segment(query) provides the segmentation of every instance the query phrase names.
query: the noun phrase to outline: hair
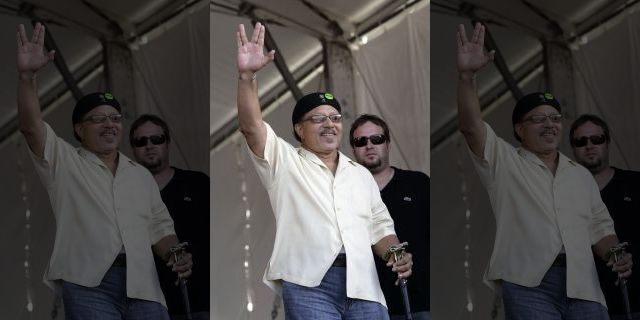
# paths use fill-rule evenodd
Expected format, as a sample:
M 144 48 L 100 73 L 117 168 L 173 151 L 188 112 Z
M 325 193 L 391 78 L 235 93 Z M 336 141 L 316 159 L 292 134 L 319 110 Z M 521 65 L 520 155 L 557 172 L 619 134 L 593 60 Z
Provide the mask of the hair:
M 574 135 L 576 130 L 581 126 L 588 122 L 591 122 L 596 125 L 602 128 L 605 138 L 606 142 L 609 143 L 610 141 L 610 132 L 609 127 L 605 121 L 601 118 L 595 115 L 591 114 L 584 114 L 580 116 L 572 123 L 569 134 L 570 143 L 573 148 L 574 144 Z
M 381 118 L 375 115 L 367 114 L 361 114 L 352 124 L 350 130 L 349 137 L 349 141 L 352 148 L 354 147 L 353 137 L 355 130 L 359 127 L 363 125 L 367 122 L 370 122 L 382 128 L 384 134 L 386 138 L 386 142 L 389 143 L 391 139 L 389 128 L 386 122 Z
M 146 122 L 150 122 L 162 128 L 164 136 L 166 137 L 167 143 L 169 143 L 171 139 L 170 138 L 170 133 L 169 128 L 166 122 L 157 116 L 150 114 L 143 114 L 134 121 L 131 126 L 129 135 L 129 139 L 131 146 L 133 146 L 134 134 L 135 130 Z

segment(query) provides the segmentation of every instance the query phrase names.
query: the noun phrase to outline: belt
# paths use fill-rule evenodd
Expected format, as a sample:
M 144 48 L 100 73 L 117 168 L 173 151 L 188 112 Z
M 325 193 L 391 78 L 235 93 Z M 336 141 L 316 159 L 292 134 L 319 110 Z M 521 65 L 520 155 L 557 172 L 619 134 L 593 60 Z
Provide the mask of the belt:
M 114 261 L 112 265 L 112 267 L 126 267 L 126 254 L 122 253 L 120 254 L 118 254 Z
M 333 263 L 332 266 L 335 267 L 346 267 L 346 254 L 342 253 L 340 253 L 336 258 Z
M 552 264 L 552 266 L 561 267 L 566 267 L 566 254 L 562 253 L 561 252 L 555 259 Z

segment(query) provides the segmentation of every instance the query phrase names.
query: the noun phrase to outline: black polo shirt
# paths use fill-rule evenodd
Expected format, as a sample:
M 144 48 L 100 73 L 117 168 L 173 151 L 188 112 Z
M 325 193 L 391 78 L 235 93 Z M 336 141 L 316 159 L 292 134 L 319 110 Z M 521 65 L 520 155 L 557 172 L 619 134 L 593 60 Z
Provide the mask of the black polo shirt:
M 393 178 L 381 191 L 381 197 L 388 209 L 393 220 L 396 233 L 400 241 L 409 243 L 408 252 L 412 252 L 413 258 L 412 274 L 408 279 L 408 289 L 412 312 L 430 311 L 429 286 L 429 195 L 430 180 L 428 176 L 421 172 L 404 170 L 393 167 L 395 171 Z M 375 259 L 378 275 L 390 314 L 404 314 L 404 308 L 399 287 L 394 285 L 398 275 L 391 270 L 382 259 Z

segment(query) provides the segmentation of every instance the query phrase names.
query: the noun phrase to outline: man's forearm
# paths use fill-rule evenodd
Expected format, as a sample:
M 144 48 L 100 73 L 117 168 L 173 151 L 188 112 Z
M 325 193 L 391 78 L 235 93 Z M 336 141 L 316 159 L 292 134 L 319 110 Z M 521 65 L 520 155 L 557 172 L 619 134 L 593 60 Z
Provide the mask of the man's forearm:
M 257 82 L 254 78 L 255 74 L 251 73 L 241 73 L 238 80 L 237 101 L 238 115 L 240 130 L 244 133 L 250 133 L 255 130 L 262 123 L 262 114 L 260 108 L 258 94 Z
M 604 262 L 608 261 L 609 255 L 609 249 L 620 243 L 616 235 L 607 235 L 601 239 L 593 246 L 593 250 L 599 258 L 600 257 Z
M 484 125 L 482 121 L 482 116 L 479 101 L 476 90 L 476 86 L 475 73 L 471 72 L 460 72 L 458 82 L 458 111 L 459 127 L 469 145 L 474 153 L 479 154 L 478 147 L 482 145 L 486 134 Z
M 257 83 L 252 73 L 240 73 L 238 81 L 237 103 L 239 127 L 253 153 L 260 157 L 264 157 L 264 149 L 266 141 L 266 129 L 263 124 L 261 108 L 259 103 Z
M 41 156 L 44 148 L 44 126 L 37 93 L 36 74 L 32 72 L 23 72 L 18 74 L 18 93 L 17 97 L 19 129 L 26 138 L 33 152 Z
M 156 255 L 160 257 L 165 261 L 168 261 L 170 257 L 170 248 L 180 243 L 175 233 L 164 237 L 160 239 L 157 243 L 153 245 L 153 250 Z
M 401 243 L 400 242 L 398 238 L 395 234 L 391 234 L 393 235 L 388 235 L 379 240 L 373 247 L 373 250 L 376 255 L 382 259 L 389 248 L 391 246 L 397 244 Z

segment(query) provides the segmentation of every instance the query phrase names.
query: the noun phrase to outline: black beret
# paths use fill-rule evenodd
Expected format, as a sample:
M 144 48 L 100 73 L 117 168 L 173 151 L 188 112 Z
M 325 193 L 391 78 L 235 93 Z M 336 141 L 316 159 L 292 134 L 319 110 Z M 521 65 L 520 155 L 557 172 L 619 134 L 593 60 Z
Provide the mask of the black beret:
M 306 113 L 315 108 L 322 105 L 329 105 L 335 108 L 339 112 L 341 112 L 341 108 L 340 104 L 336 98 L 331 93 L 325 92 L 314 92 L 306 95 L 296 102 L 292 115 L 292 124 L 298 123 Z
M 561 113 L 561 108 L 560 104 L 551 93 L 537 92 L 526 95 L 519 100 L 513 110 L 512 117 L 512 124 L 514 125 L 520 121 L 524 115 L 533 109 L 541 105 L 549 105 L 555 108 L 559 112 Z
M 84 115 L 93 109 L 99 106 L 104 105 L 108 105 L 113 107 L 119 111 L 117 112 L 121 112 L 121 107 L 119 103 L 111 93 L 101 92 L 97 92 L 86 95 L 79 100 L 77 102 L 73 111 L 72 118 L 72 123 L 74 124 L 79 123 Z

